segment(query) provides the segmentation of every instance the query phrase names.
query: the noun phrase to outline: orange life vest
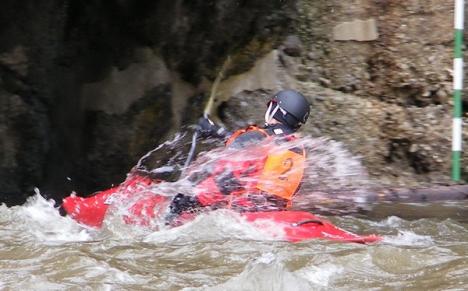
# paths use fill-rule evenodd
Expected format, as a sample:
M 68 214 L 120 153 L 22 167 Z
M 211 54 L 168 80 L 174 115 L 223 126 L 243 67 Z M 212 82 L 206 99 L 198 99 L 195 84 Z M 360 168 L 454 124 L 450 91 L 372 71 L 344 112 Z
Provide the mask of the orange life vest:
M 271 141 L 270 142 L 265 150 L 267 151 L 267 157 L 264 163 L 263 169 L 257 178 L 256 188 L 269 194 L 277 196 L 290 201 L 299 188 L 304 174 L 306 154 L 304 148 L 283 149 L 279 149 L 273 145 L 273 140 L 266 130 L 253 126 L 249 126 L 248 128 L 239 130 L 233 133 L 231 137 L 226 142 L 226 146 L 229 146 L 237 138 L 242 134 L 251 131 L 258 131 Z M 291 136 L 287 138 L 291 140 L 295 138 Z

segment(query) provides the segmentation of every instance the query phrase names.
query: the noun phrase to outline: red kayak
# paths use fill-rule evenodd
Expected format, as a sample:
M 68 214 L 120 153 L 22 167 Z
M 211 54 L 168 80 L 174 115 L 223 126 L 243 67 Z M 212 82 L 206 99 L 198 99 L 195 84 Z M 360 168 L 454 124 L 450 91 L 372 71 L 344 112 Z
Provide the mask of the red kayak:
M 162 215 L 169 205 L 170 197 L 155 194 L 147 189 L 156 183 L 148 178 L 140 176 L 134 176 L 118 186 L 95 194 L 90 197 L 84 198 L 73 195 L 64 199 L 62 206 L 68 215 L 81 224 L 97 228 L 101 227 L 110 205 L 116 200 L 127 202 L 131 205 L 128 210 L 123 216 L 125 223 L 143 226 L 150 226 L 151 222 Z M 304 211 L 264 211 L 260 212 L 246 212 L 239 214 L 262 232 L 268 232 L 267 224 L 274 224 L 282 232 L 282 237 L 277 239 L 293 242 L 298 242 L 311 239 L 324 239 L 343 242 L 372 243 L 380 241 L 382 238 L 376 235 L 363 236 L 351 233 L 337 227 L 328 221 Z M 182 224 L 192 219 L 193 215 L 186 214 L 181 216 L 173 226 Z M 137 201 L 132 200 L 134 193 L 138 193 Z

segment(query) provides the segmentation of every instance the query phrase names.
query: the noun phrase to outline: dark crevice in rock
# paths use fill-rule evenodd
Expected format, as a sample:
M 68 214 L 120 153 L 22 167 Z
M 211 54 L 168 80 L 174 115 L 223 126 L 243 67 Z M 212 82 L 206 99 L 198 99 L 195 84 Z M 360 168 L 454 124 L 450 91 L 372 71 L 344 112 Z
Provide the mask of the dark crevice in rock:
M 397 139 L 391 139 L 388 144 L 388 154 L 385 158 L 388 163 L 404 163 L 407 161 L 416 174 L 424 174 L 430 172 L 430 165 L 424 156 L 424 155 L 417 151 L 411 151 L 411 140 L 404 138 Z

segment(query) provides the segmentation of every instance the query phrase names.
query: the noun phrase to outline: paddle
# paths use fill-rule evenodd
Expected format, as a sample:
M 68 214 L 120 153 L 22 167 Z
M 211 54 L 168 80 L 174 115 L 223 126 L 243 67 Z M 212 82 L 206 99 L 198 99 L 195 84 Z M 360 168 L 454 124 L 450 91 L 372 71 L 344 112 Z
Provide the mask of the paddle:
M 227 58 L 221 68 L 211 88 L 210 97 L 209 95 L 208 101 L 204 108 L 203 115 L 204 118 L 208 118 L 212 110 L 214 103 L 215 96 L 217 92 L 218 87 L 223 77 L 226 70 L 230 64 L 231 60 L 229 54 Z M 192 141 L 190 149 L 186 160 L 183 167 L 182 176 L 189 165 L 192 161 L 194 157 L 196 146 L 196 144 L 199 133 L 198 128 L 194 133 L 192 137 Z

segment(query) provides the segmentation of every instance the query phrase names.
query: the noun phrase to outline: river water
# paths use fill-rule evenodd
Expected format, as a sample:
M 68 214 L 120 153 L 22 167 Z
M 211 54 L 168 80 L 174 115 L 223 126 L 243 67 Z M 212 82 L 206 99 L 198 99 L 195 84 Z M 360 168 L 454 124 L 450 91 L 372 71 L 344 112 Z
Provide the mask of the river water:
M 104 229 L 99 231 L 85 228 L 68 218 L 60 216 L 52 203 L 36 194 L 26 205 L 12 207 L 0 206 L 0 289 L 5 290 L 288 290 L 466 290 L 468 286 L 468 202 L 421 205 L 387 206 L 373 218 L 360 218 L 347 216 L 327 217 L 340 227 L 360 234 L 375 233 L 384 236 L 383 242 L 371 245 L 314 240 L 298 243 L 275 241 L 219 212 L 204 214 L 182 227 L 154 232 L 107 221 Z M 389 214 L 401 212 L 402 207 L 406 207 L 406 213 L 418 213 L 406 218 Z

